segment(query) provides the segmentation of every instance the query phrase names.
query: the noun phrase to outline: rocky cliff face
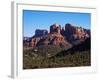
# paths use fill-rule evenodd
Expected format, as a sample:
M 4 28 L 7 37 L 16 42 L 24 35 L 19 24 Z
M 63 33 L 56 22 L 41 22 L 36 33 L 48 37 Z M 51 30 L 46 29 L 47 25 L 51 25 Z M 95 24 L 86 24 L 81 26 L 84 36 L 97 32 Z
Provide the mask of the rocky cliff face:
M 44 29 L 45 30 L 36 29 L 35 33 L 35 37 L 39 37 L 44 36 L 48 34 L 48 31 Z
M 50 33 L 52 33 L 56 32 L 60 34 L 61 29 L 61 25 L 58 24 L 54 24 L 50 26 Z
M 74 26 L 70 24 L 66 24 L 65 26 L 65 30 L 62 35 L 66 37 L 66 38 L 70 43 L 74 45 L 74 44 L 78 44 L 80 42 L 85 40 L 90 37 L 90 31 L 89 33 L 90 30 L 85 29 L 81 27 Z
M 37 47 L 42 46 L 46 45 L 44 46 L 53 45 L 60 46 L 61 48 L 65 48 L 66 49 L 72 47 L 74 45 L 76 45 L 84 41 L 88 38 L 90 37 L 90 30 L 85 29 L 81 27 L 77 27 L 72 25 L 68 23 L 68 24 L 65 25 L 65 29 L 60 27 L 62 26 L 58 24 L 54 24 L 50 26 L 50 30 L 49 34 L 47 30 L 41 30 L 37 29 L 35 32 L 35 35 L 32 37 L 31 37 L 29 42 L 26 40 L 23 41 L 27 43 L 24 44 L 28 44 L 28 46 L 32 47 Z
M 55 33 L 50 34 L 49 33 L 47 37 L 42 39 L 38 42 L 37 46 L 43 45 L 47 46 L 50 45 L 54 45 L 59 46 L 63 48 L 71 47 L 71 44 L 67 42 L 69 41 L 65 40 L 65 38 L 60 34 L 55 32 Z

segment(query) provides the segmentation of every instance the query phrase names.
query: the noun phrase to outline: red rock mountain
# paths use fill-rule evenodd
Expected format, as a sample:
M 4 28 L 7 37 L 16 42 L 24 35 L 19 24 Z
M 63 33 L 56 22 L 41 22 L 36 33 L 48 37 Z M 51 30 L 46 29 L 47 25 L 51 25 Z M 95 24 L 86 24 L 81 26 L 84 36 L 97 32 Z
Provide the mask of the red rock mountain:
M 38 29 L 35 31 L 35 35 L 32 37 L 28 39 L 26 39 L 23 41 L 24 43 L 23 42 L 24 46 L 28 47 L 27 46 L 35 48 L 33 47 L 36 47 L 44 45 L 46 46 L 51 45 L 55 45 L 59 46 L 63 48 L 69 48 L 73 46 L 71 45 L 75 45 L 85 40 L 90 37 L 90 30 L 85 29 L 81 27 L 77 27 L 70 24 L 66 24 L 65 27 L 65 29 L 60 27 L 62 26 L 58 24 L 54 24 L 50 26 L 50 32 L 49 32 L 46 30 L 40 30 Z

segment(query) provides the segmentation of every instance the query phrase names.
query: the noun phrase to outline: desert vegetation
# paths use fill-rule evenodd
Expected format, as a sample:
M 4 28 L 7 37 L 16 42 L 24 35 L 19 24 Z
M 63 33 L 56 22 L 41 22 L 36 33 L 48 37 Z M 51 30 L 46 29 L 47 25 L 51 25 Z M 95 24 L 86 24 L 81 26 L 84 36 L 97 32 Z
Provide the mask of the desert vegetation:
M 91 61 L 90 50 L 82 51 L 81 52 L 79 51 L 71 52 L 71 50 L 69 51 L 63 51 L 65 50 L 61 51 L 63 50 L 59 47 L 55 46 L 49 46 L 49 48 L 45 46 L 45 47 L 36 48 L 28 50 L 24 50 L 23 59 L 23 67 L 24 69 L 28 69 L 43 68 L 49 68 L 53 67 L 51 68 L 64 67 L 73 67 L 77 66 L 75 67 L 80 66 L 89 66 L 91 65 Z M 61 55 L 58 55 L 59 54 Z M 63 55 L 64 54 L 66 55 Z

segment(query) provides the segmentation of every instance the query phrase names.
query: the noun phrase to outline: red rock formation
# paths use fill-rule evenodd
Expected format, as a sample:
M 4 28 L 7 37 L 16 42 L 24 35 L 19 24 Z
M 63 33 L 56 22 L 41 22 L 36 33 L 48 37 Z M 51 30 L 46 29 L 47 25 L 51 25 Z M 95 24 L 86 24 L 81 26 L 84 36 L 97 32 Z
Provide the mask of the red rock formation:
M 80 27 L 79 29 L 77 26 L 75 33 L 77 35 L 77 39 L 83 40 L 89 37 L 89 35 L 85 32 L 83 28 Z
M 64 27 L 62 28 L 60 33 L 62 34 L 60 35 L 64 35 L 65 29 L 64 31 Z
M 72 42 L 77 43 L 77 39 L 80 43 L 80 41 L 84 41 L 86 39 L 90 37 L 90 32 L 85 29 L 84 29 L 80 27 L 76 27 L 70 24 L 66 24 L 65 26 L 65 30 L 63 27 L 61 30 L 61 26 L 58 24 L 54 24 L 50 26 L 50 32 L 49 34 L 47 30 L 36 30 L 36 35 L 33 37 L 32 37 L 30 41 L 25 40 L 24 43 L 24 44 L 32 47 L 36 47 L 42 45 L 54 45 L 66 47 L 71 45 L 72 44 L 74 43 Z M 43 36 L 44 35 L 46 36 Z
M 35 35 L 37 37 L 39 37 L 44 36 L 48 34 L 48 31 L 44 29 L 43 30 L 37 29 L 36 28 Z
M 61 28 L 62 27 L 58 24 L 54 24 L 50 26 L 50 33 L 56 32 L 60 34 Z
M 65 27 L 65 31 L 63 35 L 66 36 L 67 39 L 72 42 L 76 40 L 80 40 L 81 41 L 86 39 L 90 36 L 89 35 L 86 30 L 86 29 L 81 28 L 83 27 L 77 27 L 70 24 L 66 24 Z
M 31 46 L 34 47 L 36 46 L 37 42 L 36 38 L 32 38 L 31 42 Z

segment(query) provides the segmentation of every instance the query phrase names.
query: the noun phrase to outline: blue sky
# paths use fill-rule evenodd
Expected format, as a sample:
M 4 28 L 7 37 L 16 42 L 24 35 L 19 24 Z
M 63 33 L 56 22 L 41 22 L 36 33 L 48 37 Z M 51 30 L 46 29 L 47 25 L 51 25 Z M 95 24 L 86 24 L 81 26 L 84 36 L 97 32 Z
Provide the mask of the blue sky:
M 30 37 L 34 35 L 35 34 L 35 30 L 38 29 L 47 29 L 49 31 L 50 24 L 51 25 L 55 23 L 56 23 L 60 24 L 63 28 L 64 27 L 66 23 L 71 23 L 73 25 L 77 26 L 81 27 L 80 26 L 84 28 L 90 29 L 91 25 L 91 14 L 89 13 L 82 13 L 68 12 L 60 12 L 46 11 L 41 11 L 27 10 L 23 10 L 23 22 L 24 36 Z

